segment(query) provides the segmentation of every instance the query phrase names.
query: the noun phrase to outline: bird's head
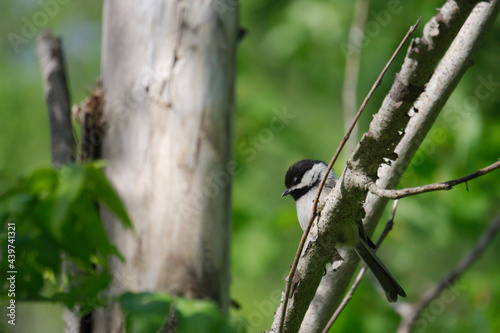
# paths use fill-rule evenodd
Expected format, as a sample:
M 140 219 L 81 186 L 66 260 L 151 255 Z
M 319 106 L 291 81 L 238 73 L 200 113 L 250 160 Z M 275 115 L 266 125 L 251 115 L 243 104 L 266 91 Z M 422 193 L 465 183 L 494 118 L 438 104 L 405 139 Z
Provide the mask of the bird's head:
M 312 189 L 318 186 L 323 178 L 327 168 L 327 166 L 323 161 L 317 160 L 306 159 L 297 162 L 288 169 L 285 178 L 285 183 L 286 189 L 281 196 L 285 196 L 289 194 L 296 200 L 297 200 Z

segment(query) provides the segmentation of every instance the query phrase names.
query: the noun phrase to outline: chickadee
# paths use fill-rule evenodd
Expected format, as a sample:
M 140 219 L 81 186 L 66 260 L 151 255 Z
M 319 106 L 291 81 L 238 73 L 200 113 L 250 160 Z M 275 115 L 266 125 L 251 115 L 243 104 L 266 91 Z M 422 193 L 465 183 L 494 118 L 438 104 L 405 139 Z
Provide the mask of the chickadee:
M 291 195 L 296 203 L 297 214 L 300 225 L 303 230 L 307 227 L 308 222 L 312 213 L 313 203 L 317 193 L 319 185 L 327 169 L 327 165 L 323 162 L 318 160 L 305 159 L 293 164 L 288 170 L 285 177 L 285 183 L 286 189 L 281 196 Z M 353 248 L 359 257 L 363 260 L 374 275 L 384 290 L 387 298 L 389 302 L 396 302 L 398 295 L 406 297 L 405 292 L 393 276 L 373 251 L 376 247 L 366 234 L 362 223 L 354 223 L 342 232 L 338 245 L 340 247 L 348 247 Z M 321 199 L 325 198 L 335 186 L 338 179 L 333 171 L 330 171 L 324 187 L 321 194 Z

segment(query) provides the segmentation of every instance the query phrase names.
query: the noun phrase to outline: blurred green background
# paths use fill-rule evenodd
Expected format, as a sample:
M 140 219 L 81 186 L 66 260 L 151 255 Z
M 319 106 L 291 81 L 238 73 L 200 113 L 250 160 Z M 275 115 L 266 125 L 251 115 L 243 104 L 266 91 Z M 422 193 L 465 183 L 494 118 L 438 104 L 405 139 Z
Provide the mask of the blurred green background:
M 302 158 L 330 159 L 344 133 L 341 96 L 345 59 L 345 49 L 354 8 L 354 2 L 307 0 L 274 2 L 241 0 L 239 4 L 241 25 L 249 31 L 238 47 L 237 80 L 237 96 L 234 155 L 240 167 L 233 185 L 232 296 L 242 307 L 232 311 L 232 315 L 246 319 L 249 333 L 269 329 L 301 234 L 296 218 L 294 202 L 289 198 L 281 198 L 284 173 L 290 164 Z M 48 121 L 35 49 L 35 35 L 44 27 L 63 37 L 72 101 L 76 103 L 82 100 L 100 73 L 101 1 L 1 1 L 0 104 L 0 168 L 15 175 L 50 164 Z M 496 171 L 469 183 L 469 193 L 460 185 L 452 191 L 431 193 L 400 200 L 394 229 L 380 251 L 380 256 L 407 291 L 408 301 L 413 302 L 468 251 L 488 224 L 500 211 L 500 172 Z M 500 65 L 500 23 L 496 22 L 492 30 L 486 37 L 476 57 L 474 66 L 465 75 L 413 162 L 399 187 L 408 187 L 458 178 L 497 161 L 500 154 Z M 499 262 L 500 240 L 496 239 L 488 250 L 460 279 L 452 297 L 438 299 L 424 314 L 425 321 L 419 326 L 421 332 L 500 332 L 500 267 Z M 370 29 L 362 47 L 358 106 L 410 25 L 421 15 L 422 23 L 414 36 L 420 36 L 423 27 L 443 1 L 393 1 L 398 13 L 388 13 L 387 1 L 371 1 L 368 21 Z M 332 330 L 336 332 L 390 332 L 396 329 L 399 319 L 386 302 L 374 289 L 370 279 L 365 279 L 353 299 Z M 59 332 L 63 329 L 59 317 L 60 307 L 26 304 L 19 309 L 17 332 Z M 398 57 L 360 120 L 361 134 L 365 131 L 401 65 L 404 51 Z M 350 152 L 346 151 L 335 168 L 339 174 Z M 27 37 L 12 44 L 14 34 Z M 289 116 L 276 124 L 276 114 Z M 33 23 L 34 29 L 27 28 L 27 22 Z

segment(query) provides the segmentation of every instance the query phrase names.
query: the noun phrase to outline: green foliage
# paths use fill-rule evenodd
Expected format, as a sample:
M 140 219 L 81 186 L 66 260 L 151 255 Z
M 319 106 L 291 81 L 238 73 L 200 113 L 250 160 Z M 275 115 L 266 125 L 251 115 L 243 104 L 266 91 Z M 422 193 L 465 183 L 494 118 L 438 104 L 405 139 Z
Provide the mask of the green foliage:
M 0 245 L 3 250 L 9 244 L 15 246 L 15 261 L 8 257 L 7 251 L 2 251 L 0 266 L 1 271 L 17 271 L 16 282 L 16 300 L 40 300 L 61 301 L 72 310 L 78 304 L 81 312 L 85 312 L 103 304 L 106 300 L 99 295 L 109 284 L 112 277 L 108 264 L 109 257 L 114 256 L 123 259 L 116 247 L 108 240 L 100 214 L 98 205 L 103 205 L 120 219 L 125 227 L 132 228 L 131 222 L 123 205 L 102 171 L 102 163 L 98 162 L 85 165 L 64 166 L 58 170 L 51 168 L 38 169 L 17 179 L 8 179 L 4 177 L 0 187 Z M 2 283 L 3 296 L 7 295 L 8 285 L 4 279 Z M 62 271 L 62 262 L 70 263 L 74 266 Z M 15 230 L 15 239 L 9 238 L 7 232 Z
M 106 304 L 111 300 L 102 294 L 113 278 L 108 263 L 111 256 L 124 260 L 117 249 L 108 239 L 99 212 L 101 204 L 119 218 L 124 227 L 131 229 L 132 224 L 121 201 L 103 173 L 101 161 L 85 165 L 64 166 L 59 170 L 51 168 L 38 169 L 17 179 L 2 178 L 0 189 L 0 247 L 6 249 L 8 243 L 14 246 L 15 259 L 9 259 L 7 250 L 2 252 L 0 267 L 1 271 L 16 271 L 16 301 L 39 300 L 61 302 L 71 309 L 77 309 L 81 314 Z M 220 311 L 215 303 L 211 301 L 176 298 L 168 294 L 124 292 L 118 299 L 124 313 L 126 333 L 156 332 L 166 325 L 174 325 L 178 333 L 214 332 L 234 332 L 234 326 Z M 2 285 L 2 295 L 8 295 L 9 284 L 5 279 Z M 15 239 L 7 238 L 10 230 L 15 230 Z M 171 323 L 167 323 L 167 318 L 173 318 Z M 61 269 L 64 264 L 68 269 Z
M 303 158 L 329 159 L 344 133 L 341 94 L 346 59 L 344 51 L 354 10 L 354 2 L 339 0 L 309 0 L 275 1 L 256 0 L 239 2 L 240 25 L 249 31 L 238 47 L 234 157 L 239 167 L 233 183 L 232 283 L 231 294 L 241 305 L 241 310 L 232 310 L 234 315 L 246 319 L 250 333 L 269 329 L 301 234 L 292 199 L 279 197 L 283 190 L 283 174 L 291 163 Z M 380 256 L 406 289 L 409 301 L 413 302 L 468 251 L 487 224 L 497 213 L 500 200 L 499 170 L 469 183 L 469 193 L 461 185 L 451 191 L 406 198 L 400 201 L 394 228 L 380 250 Z M 471 67 L 446 105 L 435 126 L 412 162 L 399 187 L 416 186 L 460 177 L 497 161 L 500 149 L 500 99 L 499 88 L 500 20 L 487 34 Z M 33 35 L 15 53 L 6 37 L 1 41 L 0 66 L 0 89 L 0 167 L 16 174 L 50 164 L 48 123 Z M 459 282 L 463 288 L 453 301 L 429 314 L 426 330 L 430 332 L 470 332 L 464 323 L 473 321 L 475 332 L 500 332 L 500 293 L 498 256 L 500 244 L 497 240 Z M 101 2 L 74 2 L 63 3 L 45 25 L 63 38 L 73 104 L 81 101 L 100 73 L 101 17 Z M 390 1 L 372 0 L 370 4 L 366 38 L 361 48 L 361 66 L 357 102 L 361 101 L 410 25 L 421 15 L 423 20 L 414 37 L 420 36 L 424 25 L 445 1 Z M 396 327 L 399 319 L 366 279 L 333 328 L 337 332 L 386 332 Z M 3 1 L 0 7 L 6 13 L 0 23 L 1 31 L 21 34 L 26 17 L 29 21 L 41 9 L 38 2 L 27 3 Z M 370 102 L 360 121 L 360 133 L 364 132 L 388 90 L 405 54 L 403 49 Z M 269 136 L 264 136 L 275 111 L 284 109 L 296 117 Z M 52 245 L 40 243 L 38 236 L 22 245 L 33 247 L 34 254 Z M 333 168 L 340 173 L 350 152 L 344 150 L 343 159 Z M 390 3 L 396 3 L 399 12 L 385 17 Z M 44 260 L 55 267 L 58 256 L 44 256 Z M 490 76 L 496 85 L 485 86 L 482 82 Z
M 124 316 L 126 331 L 130 333 L 141 332 L 156 332 L 167 325 L 167 321 L 174 299 L 171 295 L 154 293 L 142 293 L 138 294 L 129 292 L 121 295 L 119 301 Z
M 119 301 L 125 320 L 126 333 L 158 332 L 161 329 L 167 327 L 175 327 L 177 333 L 196 333 L 200 332 L 213 333 L 228 332 L 226 333 L 236 332 L 234 325 L 220 311 L 215 303 L 211 301 L 201 300 L 195 300 L 183 298 L 176 298 L 168 294 L 154 293 L 133 293 L 129 292 L 121 295 Z

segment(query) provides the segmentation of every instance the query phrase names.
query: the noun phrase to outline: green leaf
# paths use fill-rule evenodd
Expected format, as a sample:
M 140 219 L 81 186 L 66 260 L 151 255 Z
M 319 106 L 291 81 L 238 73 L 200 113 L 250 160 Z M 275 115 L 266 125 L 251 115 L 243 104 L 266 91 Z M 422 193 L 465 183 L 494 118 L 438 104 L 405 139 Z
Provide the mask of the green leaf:
M 121 200 L 109 182 L 102 169 L 102 163 L 92 163 L 85 167 L 88 174 L 88 181 L 87 185 L 89 190 L 94 194 L 97 199 L 101 202 L 113 213 L 118 217 L 124 226 L 131 229 L 133 225 Z
M 215 302 L 206 300 L 197 300 L 174 297 L 168 294 L 160 293 L 136 293 L 126 292 L 120 296 L 119 300 L 125 319 L 126 333 L 156 332 L 165 328 L 172 310 L 175 312 L 175 321 L 172 325 L 178 333 L 207 333 L 236 332 L 235 328 L 241 324 L 229 323 L 227 319 L 218 308 Z
M 177 332 L 188 333 L 193 333 L 202 332 L 211 333 L 226 332 L 225 328 L 227 324 L 227 319 L 220 311 L 217 306 L 213 301 L 203 300 L 196 300 L 180 298 L 176 300 L 175 305 L 176 314 L 178 321 Z
M 59 171 L 51 168 L 40 168 L 42 169 L 37 169 L 23 179 L 21 181 L 20 188 L 23 189 L 23 187 L 31 193 L 37 196 L 42 199 L 46 197 L 49 193 L 53 191 L 58 184 Z M 24 182 L 27 186 L 22 186 Z
M 61 224 L 61 231 L 65 236 L 61 241 L 65 250 L 73 259 L 77 259 L 76 263 L 80 269 L 87 271 L 91 271 L 95 269 L 94 265 L 96 262 L 92 259 L 96 257 L 101 259 L 100 266 L 107 267 L 107 257 L 114 254 L 123 260 L 123 259 L 116 247 L 109 241 L 98 210 L 98 206 L 89 193 L 82 192 L 75 201 L 71 208 L 71 210 Z
M 174 299 L 171 295 L 158 293 L 135 293 L 127 292 L 120 296 L 119 301 L 124 314 L 126 331 L 128 333 L 156 332 L 166 325 L 168 316 Z
M 75 201 L 84 189 L 85 179 L 85 175 L 83 171 L 80 167 L 73 167 L 63 166 L 59 173 L 60 177 L 58 186 L 55 192 L 55 200 L 51 226 L 53 233 L 57 240 L 61 241 L 68 236 L 62 233 L 63 229 L 62 224 L 65 219 L 71 214 L 70 210 L 74 209 L 74 206 L 79 204 Z
M 79 311 L 81 315 L 93 309 L 106 305 L 108 303 L 109 299 L 101 294 L 108 287 L 112 280 L 112 274 L 108 269 L 101 272 L 90 272 L 92 273 L 78 272 L 70 273 L 68 277 L 71 282 L 68 289 L 64 292 L 58 293 L 53 296 L 52 300 L 62 301 L 68 308 L 74 310 L 76 305 L 79 305 Z

